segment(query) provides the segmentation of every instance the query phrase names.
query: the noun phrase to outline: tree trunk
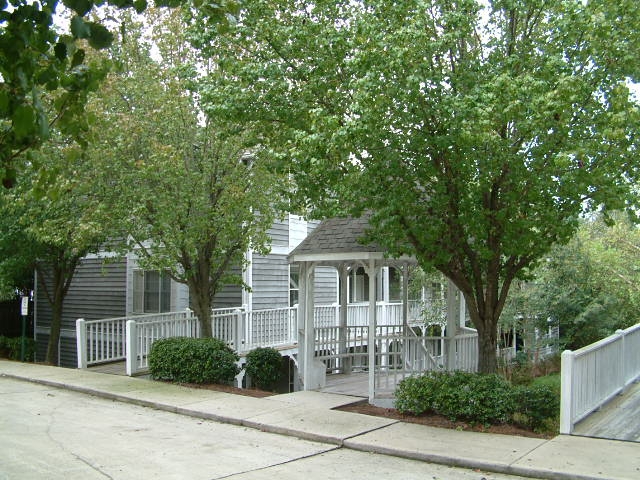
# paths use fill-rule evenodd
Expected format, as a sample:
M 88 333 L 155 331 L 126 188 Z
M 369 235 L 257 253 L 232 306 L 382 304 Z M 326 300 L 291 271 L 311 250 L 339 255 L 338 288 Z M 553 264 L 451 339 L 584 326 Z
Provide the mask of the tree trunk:
M 493 328 L 489 328 L 478 331 L 478 373 L 495 373 L 497 370 L 497 332 L 496 334 L 497 327 Z
M 189 282 L 189 288 L 192 293 L 193 291 L 193 309 L 199 321 L 201 337 L 208 338 L 212 337 L 211 316 L 212 316 L 211 305 L 211 301 L 208 290 L 208 285 L 202 286 L 199 285 L 195 282 Z
M 474 326 L 478 332 L 478 363 L 477 367 L 479 373 L 495 373 L 497 370 L 497 329 L 499 314 L 495 309 L 489 309 L 479 310 L 473 298 L 469 301 L 469 296 L 465 295 L 465 299 L 470 317 Z

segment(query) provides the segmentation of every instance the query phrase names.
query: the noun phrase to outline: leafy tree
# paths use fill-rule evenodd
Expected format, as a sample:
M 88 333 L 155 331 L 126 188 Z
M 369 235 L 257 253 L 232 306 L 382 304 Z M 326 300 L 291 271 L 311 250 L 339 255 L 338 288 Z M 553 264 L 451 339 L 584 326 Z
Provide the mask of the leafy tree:
M 40 288 L 52 309 L 51 326 L 45 361 L 55 365 L 58 360 L 58 348 L 64 301 L 77 267 L 87 254 L 98 250 L 99 246 L 113 233 L 105 207 L 94 193 L 92 182 L 93 168 L 82 158 L 78 145 L 61 141 L 49 149 L 30 152 L 42 169 L 42 174 L 33 169 L 24 171 L 13 189 L 3 191 L 0 205 L 6 228 L 0 234 L 0 250 L 11 251 L 10 257 L 4 259 L 0 265 L 3 275 L 10 274 L 15 271 L 35 270 Z
M 85 62 L 86 44 L 95 49 L 103 49 L 112 44 L 113 34 L 101 22 L 88 20 L 87 16 L 97 7 L 106 5 L 121 9 L 132 8 L 139 12 L 146 10 L 148 0 L 38 0 L 0 0 L 0 177 L 5 187 L 12 187 L 23 153 L 37 147 L 49 137 L 50 128 L 55 122 L 60 129 L 80 138 L 84 104 L 88 92 L 94 90 L 106 71 L 100 66 Z M 239 11 L 239 2 L 233 0 L 217 2 L 194 0 L 194 4 L 211 26 L 224 27 Z M 67 32 L 62 34 L 54 21 L 62 9 L 63 4 L 72 14 Z M 191 2 L 181 0 L 156 0 L 155 5 L 173 7 Z
M 98 119 L 89 154 L 104 161 L 101 170 L 104 185 L 114 184 L 111 196 L 106 192 L 112 211 L 125 220 L 125 228 L 137 249 L 142 267 L 168 271 L 173 278 L 189 287 L 192 306 L 200 321 L 202 336 L 212 336 L 210 319 L 213 298 L 220 288 L 227 283 L 241 283 L 241 277 L 232 273 L 234 269 L 244 268 L 244 255 L 249 247 L 265 254 L 268 249 L 267 229 L 271 226 L 280 205 L 278 189 L 287 182 L 278 182 L 269 169 L 270 160 L 260 147 L 250 126 L 208 115 L 199 108 L 198 70 L 205 68 L 185 45 L 180 34 L 184 28 L 178 13 L 152 18 L 156 45 L 163 59 L 157 62 L 151 59 L 148 49 L 141 40 L 142 32 L 131 25 L 126 43 L 122 44 L 118 60 L 124 70 L 110 76 L 90 106 Z
M 424 268 L 436 267 L 463 292 L 471 319 L 479 333 L 479 371 L 496 371 L 497 323 L 514 280 L 533 268 L 555 243 L 566 243 L 577 229 L 580 216 L 598 209 L 606 211 L 627 207 L 629 187 L 637 177 L 638 108 L 629 93 L 628 82 L 638 80 L 640 5 L 633 1 L 589 0 L 495 0 L 490 2 L 429 0 L 342 2 L 289 0 L 279 3 L 255 1 L 228 37 L 210 35 L 204 21 L 194 20 L 193 40 L 205 53 L 218 54 L 222 48 L 239 60 L 221 63 L 228 80 L 224 88 L 203 92 L 203 102 L 221 115 L 262 121 L 272 149 L 282 155 L 283 167 L 295 172 L 298 197 L 316 206 L 315 216 L 372 211 L 372 237 L 394 254 L 413 253 Z
M 607 226 L 602 219 L 598 218 L 583 222 L 577 234 L 567 245 L 554 247 L 535 272 L 532 281 L 510 298 L 505 311 L 505 318 L 517 316 L 529 319 L 528 327 L 545 326 L 548 318 L 559 324 L 562 343 L 568 348 L 575 349 L 588 345 L 609 335 L 619 328 L 625 328 L 639 321 L 638 309 L 640 305 L 640 266 L 637 259 L 640 246 L 640 231 L 619 214 L 614 226 Z

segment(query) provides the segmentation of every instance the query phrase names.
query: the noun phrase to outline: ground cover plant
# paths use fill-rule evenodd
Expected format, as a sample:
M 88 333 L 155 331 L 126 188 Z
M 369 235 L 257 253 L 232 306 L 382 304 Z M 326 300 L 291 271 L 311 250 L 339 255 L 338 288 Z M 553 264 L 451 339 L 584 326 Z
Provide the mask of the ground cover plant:
M 549 431 L 556 424 L 559 413 L 559 389 L 554 382 L 542 381 L 534 381 L 526 385 L 514 385 L 504 378 L 496 374 L 479 374 L 463 372 L 430 372 L 421 376 L 410 377 L 401 382 L 396 391 L 396 408 L 402 414 L 411 414 L 415 415 L 430 414 L 442 415 L 451 421 L 464 421 L 474 424 L 484 425 L 514 423 L 535 431 Z

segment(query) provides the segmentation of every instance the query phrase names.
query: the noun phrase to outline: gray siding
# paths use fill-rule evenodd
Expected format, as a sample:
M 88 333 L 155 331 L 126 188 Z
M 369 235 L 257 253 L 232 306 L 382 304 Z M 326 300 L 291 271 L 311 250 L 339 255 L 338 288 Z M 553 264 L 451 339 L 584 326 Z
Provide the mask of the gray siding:
M 276 220 L 272 226 L 268 231 L 268 233 L 272 240 L 272 246 L 284 246 L 288 247 L 289 243 L 289 226 L 288 217 L 284 217 L 286 218 L 282 220 Z
M 242 288 L 238 285 L 225 285 L 214 297 L 213 308 L 229 308 L 241 306 L 242 302 Z
M 89 320 L 104 318 L 124 316 L 126 301 L 126 264 L 124 260 L 118 260 L 110 259 L 108 263 L 98 258 L 83 260 L 77 269 L 64 303 L 61 331 L 61 366 L 76 366 L 75 337 L 75 323 L 78 318 Z M 52 310 L 41 285 L 37 285 L 36 292 L 36 339 L 38 346 L 39 360 L 44 358 L 52 316 Z
M 337 272 L 335 268 L 329 267 L 316 267 L 314 277 L 315 277 L 314 288 L 314 301 L 316 305 L 323 305 L 336 303 L 338 302 L 337 291 Z
M 252 297 L 253 309 L 257 310 L 287 307 L 289 303 L 289 272 L 288 263 L 286 255 L 281 255 L 271 254 L 265 257 L 254 254 L 252 266 L 253 270 L 253 293 Z
M 238 307 L 242 305 L 242 287 L 238 285 L 225 285 L 217 293 L 214 297 L 213 304 L 213 308 L 227 308 Z M 241 272 L 240 267 L 234 267 L 232 270 L 232 274 L 241 276 Z

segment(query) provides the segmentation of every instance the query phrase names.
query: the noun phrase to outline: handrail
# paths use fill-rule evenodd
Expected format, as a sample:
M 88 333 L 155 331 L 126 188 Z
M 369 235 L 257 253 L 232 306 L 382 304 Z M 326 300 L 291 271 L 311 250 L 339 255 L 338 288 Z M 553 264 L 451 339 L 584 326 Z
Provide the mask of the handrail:
M 578 422 L 622 392 L 631 383 L 640 377 L 640 323 L 575 351 L 566 350 L 561 355 L 561 396 L 560 433 L 571 434 Z

